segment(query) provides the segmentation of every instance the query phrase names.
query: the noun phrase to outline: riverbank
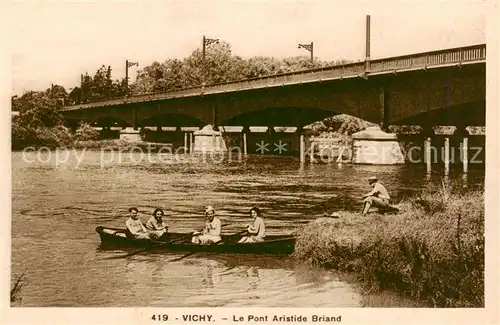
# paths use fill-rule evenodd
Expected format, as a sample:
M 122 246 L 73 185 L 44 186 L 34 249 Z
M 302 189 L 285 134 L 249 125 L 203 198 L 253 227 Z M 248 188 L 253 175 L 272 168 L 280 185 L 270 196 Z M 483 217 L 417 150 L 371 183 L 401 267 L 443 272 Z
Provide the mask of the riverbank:
M 340 219 L 324 218 L 317 219 L 305 226 L 295 248 L 294 257 L 312 265 L 321 266 L 355 274 L 367 292 L 382 290 L 390 290 L 436 307 L 484 307 L 484 197 L 482 192 L 454 193 L 450 194 L 437 190 L 427 190 L 420 195 L 408 199 L 401 204 L 401 213 L 397 215 L 368 214 L 367 218 L 355 213 L 343 212 Z
M 77 140 L 64 144 L 52 144 L 48 143 L 42 144 L 33 144 L 28 146 L 12 148 L 12 151 L 18 151 L 20 152 L 28 148 L 31 150 L 35 149 L 35 150 L 43 148 L 53 150 L 66 150 L 70 149 L 92 151 L 109 150 L 125 152 L 133 152 L 139 150 L 137 149 L 146 150 L 149 152 L 158 152 L 161 150 L 164 152 L 175 152 L 171 143 L 140 142 L 131 142 L 119 139 L 105 139 L 103 140 Z

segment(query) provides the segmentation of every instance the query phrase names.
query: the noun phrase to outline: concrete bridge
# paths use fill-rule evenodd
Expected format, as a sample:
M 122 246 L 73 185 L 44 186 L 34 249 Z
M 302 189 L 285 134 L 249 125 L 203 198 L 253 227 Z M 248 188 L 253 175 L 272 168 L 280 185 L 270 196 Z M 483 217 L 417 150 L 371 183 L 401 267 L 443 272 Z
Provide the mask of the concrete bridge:
M 332 115 L 347 114 L 386 126 L 393 124 L 415 124 L 427 127 L 438 125 L 453 125 L 463 127 L 470 125 L 485 125 L 486 44 L 477 45 L 340 65 L 211 85 L 189 88 L 173 92 L 154 93 L 63 107 L 63 114 L 66 119 L 96 122 L 103 126 L 111 126 L 118 121 L 120 125 L 137 127 L 148 126 L 202 126 L 208 124 L 219 126 L 233 125 L 244 126 L 303 126 Z

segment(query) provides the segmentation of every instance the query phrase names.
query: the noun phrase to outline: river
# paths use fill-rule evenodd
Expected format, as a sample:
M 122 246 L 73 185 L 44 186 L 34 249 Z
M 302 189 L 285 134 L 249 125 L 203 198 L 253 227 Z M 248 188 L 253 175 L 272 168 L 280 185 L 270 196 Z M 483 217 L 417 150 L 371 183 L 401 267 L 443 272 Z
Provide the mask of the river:
M 374 174 L 385 184 L 396 201 L 421 189 L 431 182 L 440 183 L 441 177 L 435 173 L 429 180 L 421 166 L 361 166 L 328 164 L 300 165 L 297 158 L 251 155 L 241 161 L 234 159 L 214 162 L 200 157 L 173 159 L 162 161 L 154 153 L 142 161 L 139 153 L 124 156 L 119 162 L 110 152 L 78 151 L 64 163 L 55 161 L 55 152 L 45 152 L 38 155 L 24 156 L 20 151 L 12 154 L 12 275 L 26 274 L 27 283 L 22 292 L 22 306 L 110 306 L 119 307 L 154 306 L 171 307 L 254 306 L 277 307 L 358 307 L 364 305 L 362 292 L 357 284 L 332 271 L 304 266 L 287 258 L 271 256 L 197 254 L 178 262 L 168 263 L 164 255 L 157 253 L 145 253 L 126 259 L 104 259 L 124 251 L 99 249 L 100 239 L 94 228 L 99 225 L 123 227 L 129 206 L 137 206 L 142 213 L 141 218 L 145 223 L 155 207 L 164 208 L 171 231 L 194 231 L 203 227 L 203 206 L 213 205 L 225 225 L 223 233 L 239 232 L 250 220 L 247 213 L 252 206 L 259 206 L 263 211 L 269 233 L 284 234 L 294 232 L 301 221 L 309 221 L 326 211 L 346 210 L 357 211 L 361 208 L 360 195 L 368 191 L 366 178 Z M 483 186 L 484 170 L 472 168 L 465 181 L 457 171 L 449 179 L 471 186 Z

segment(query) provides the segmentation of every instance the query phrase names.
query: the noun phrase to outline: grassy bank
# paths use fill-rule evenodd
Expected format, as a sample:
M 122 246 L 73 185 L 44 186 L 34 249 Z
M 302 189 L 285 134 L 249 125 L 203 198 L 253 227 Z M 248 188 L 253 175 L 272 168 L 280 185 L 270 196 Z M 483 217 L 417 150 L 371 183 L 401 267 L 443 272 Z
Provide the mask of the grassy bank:
M 366 217 L 346 212 L 338 219 L 320 218 L 305 226 L 296 246 L 294 257 L 312 264 L 354 273 L 369 293 L 375 290 L 392 290 L 436 307 L 484 307 L 484 198 L 482 192 L 475 192 L 448 194 L 438 191 L 429 190 L 419 196 L 408 199 L 401 205 L 401 213 L 397 215 L 386 215 L 370 214 Z

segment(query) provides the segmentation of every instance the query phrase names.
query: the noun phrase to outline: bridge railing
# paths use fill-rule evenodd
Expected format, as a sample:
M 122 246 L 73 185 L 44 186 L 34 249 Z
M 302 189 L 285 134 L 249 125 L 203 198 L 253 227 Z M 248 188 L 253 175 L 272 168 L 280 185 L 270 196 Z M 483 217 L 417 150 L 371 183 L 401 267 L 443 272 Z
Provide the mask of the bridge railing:
M 247 89 L 296 83 L 311 81 L 315 81 L 321 79 L 326 79 L 347 76 L 354 76 L 364 72 L 364 62 L 358 62 L 341 65 L 324 67 L 308 70 L 297 71 L 274 75 L 260 77 L 210 85 L 206 86 L 205 89 L 207 92 L 212 90 L 221 91 L 230 91 Z
M 370 72 L 381 72 L 401 69 L 422 68 L 434 66 L 440 66 L 450 64 L 458 64 L 473 61 L 484 60 L 486 57 L 486 46 L 484 44 L 472 46 L 452 49 L 428 52 L 417 54 L 394 57 L 386 59 L 380 59 L 371 61 Z
M 463 63 L 486 59 L 486 44 L 428 52 L 374 60 L 370 61 L 370 69 L 366 70 L 365 62 L 359 62 L 298 71 L 222 83 L 193 87 L 167 92 L 151 93 L 100 101 L 101 105 L 89 103 L 72 106 L 65 108 L 70 110 L 83 106 L 104 106 L 180 97 L 235 91 L 277 86 L 298 83 L 352 77 L 366 74 L 407 69 L 414 69 Z

